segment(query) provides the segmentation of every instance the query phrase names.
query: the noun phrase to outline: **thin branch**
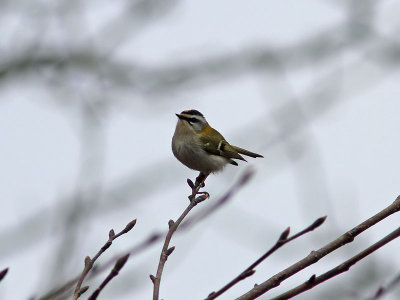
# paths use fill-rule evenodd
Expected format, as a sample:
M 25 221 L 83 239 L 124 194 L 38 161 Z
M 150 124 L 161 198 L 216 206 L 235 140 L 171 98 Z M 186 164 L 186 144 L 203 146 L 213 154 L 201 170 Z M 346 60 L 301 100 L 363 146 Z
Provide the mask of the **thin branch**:
M 201 191 L 202 195 L 195 198 L 199 192 L 200 188 L 204 186 L 204 183 L 208 175 L 206 175 L 201 173 L 196 180 L 196 185 L 188 178 L 188 184 L 192 189 L 192 193 L 189 197 L 190 203 L 188 206 L 177 220 L 175 223 L 172 219 L 168 222 L 169 228 L 167 235 L 166 235 L 163 247 L 161 253 L 157 271 L 156 276 L 150 275 L 150 279 L 151 279 L 154 285 L 153 290 L 153 300 L 159 300 L 159 292 L 162 273 L 166 262 L 169 255 L 174 251 L 175 247 L 169 248 L 169 244 L 175 231 L 176 231 L 180 224 L 189 212 L 199 203 L 209 198 L 209 194 L 206 192 L 202 192 Z
M 187 230 L 225 205 L 235 194 L 239 190 L 247 183 L 254 174 L 254 170 L 248 167 L 246 170 L 234 184 L 219 198 L 203 210 L 193 215 L 183 222 L 182 222 L 177 231 L 177 234 Z M 131 257 L 140 253 L 147 249 L 158 241 L 168 233 L 166 232 L 154 232 L 140 243 L 136 245 L 126 252 L 126 254 L 130 254 Z M 39 298 L 38 300 L 49 300 L 64 294 L 72 288 L 77 282 L 80 277 L 80 275 L 66 282 L 61 286 L 54 289 Z M 89 276 L 91 278 L 112 267 L 122 254 L 120 254 L 110 259 L 103 264 L 94 266 Z
M 212 292 L 206 299 L 207 300 L 215 299 L 222 294 L 235 285 L 239 282 L 254 274 L 255 272 L 254 268 L 262 262 L 281 247 L 286 244 L 307 233 L 312 231 L 317 228 L 324 223 L 327 217 L 328 216 L 324 216 L 317 219 L 309 226 L 300 232 L 296 234 L 289 238 L 288 238 L 290 231 L 290 227 L 283 231 L 279 238 L 273 246 L 263 255 L 241 273 L 226 285 L 216 292 Z
M 128 232 L 134 227 L 136 223 L 136 219 L 132 220 L 134 221 L 129 222 L 123 230 L 116 235 L 115 234 L 113 229 L 110 230 L 109 235 L 109 239 L 92 259 L 88 256 L 86 256 L 85 261 L 85 266 L 77 282 L 73 297 L 74 300 L 77 300 L 87 289 L 88 288 L 84 287 L 85 291 L 82 291 L 81 287 L 84 280 L 87 275 L 92 268 L 95 262 L 100 256 L 103 253 L 111 246 L 113 240 Z
M 368 297 L 367 300 L 375 300 L 379 299 L 383 296 L 385 295 L 392 290 L 392 289 L 400 284 L 400 273 L 398 273 L 386 286 L 382 286 L 378 288 L 378 289 L 372 297 Z
M 352 266 L 364 258 L 388 243 L 400 236 L 400 227 L 391 233 L 386 236 L 377 242 L 351 258 L 336 267 L 321 275 L 316 278 L 315 274 L 311 276 L 309 280 L 298 286 L 278 296 L 273 298 L 273 300 L 282 300 L 289 299 L 303 292 L 313 288 L 321 283 L 349 270 Z
M 7 274 L 9 269 L 8 267 L 4 269 L 0 272 L 0 281 L 2 281 Z
M 239 189 L 243 187 L 251 178 L 254 174 L 254 170 L 248 167 L 238 180 L 223 196 L 209 204 L 206 208 L 198 212 L 190 217 L 182 223 L 179 227 L 178 231 L 180 231 L 189 227 L 190 227 L 204 219 L 221 207 L 227 203 Z
M 316 251 L 313 251 L 307 256 L 301 260 L 270 278 L 262 283 L 257 285 L 245 294 L 236 299 L 240 300 L 247 300 L 254 299 L 280 284 L 283 281 L 307 267 L 319 261 L 323 257 L 337 249 L 353 241 L 354 238 L 369 228 L 387 217 L 400 210 L 400 196 L 398 196 L 396 200 L 390 205 L 379 213 L 368 219 L 328 244 Z
M 89 300 L 96 300 L 98 296 L 100 293 L 104 288 L 113 278 L 119 274 L 119 272 L 125 264 L 129 257 L 129 254 L 127 254 L 119 259 L 115 264 L 112 270 L 101 284 L 88 299 Z

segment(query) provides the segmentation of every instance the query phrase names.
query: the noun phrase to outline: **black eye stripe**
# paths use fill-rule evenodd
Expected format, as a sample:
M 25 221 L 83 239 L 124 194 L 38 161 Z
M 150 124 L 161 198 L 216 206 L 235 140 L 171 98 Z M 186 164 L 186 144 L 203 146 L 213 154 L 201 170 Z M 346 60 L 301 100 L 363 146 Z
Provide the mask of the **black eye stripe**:
M 191 123 L 196 123 L 200 122 L 200 120 L 196 118 L 192 117 L 190 117 L 179 115 L 179 118 L 186 121 L 191 125 L 193 124 Z

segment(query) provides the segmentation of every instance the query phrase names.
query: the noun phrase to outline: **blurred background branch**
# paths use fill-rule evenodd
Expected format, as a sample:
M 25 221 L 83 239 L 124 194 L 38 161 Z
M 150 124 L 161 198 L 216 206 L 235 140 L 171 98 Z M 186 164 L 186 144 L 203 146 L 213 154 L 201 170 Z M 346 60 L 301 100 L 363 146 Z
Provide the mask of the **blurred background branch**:
M 212 217 L 207 213 L 219 204 L 210 202 L 191 222 L 181 223 L 183 227 L 208 218 L 202 229 L 191 228 L 200 237 L 187 244 L 202 243 L 201 237 L 207 240 L 217 263 L 230 258 L 217 253 L 227 247 L 244 249 L 242 265 L 238 265 L 238 273 L 251 256 L 266 248 L 259 235 L 273 238 L 288 219 L 304 226 L 316 216 L 328 214 L 330 222 L 326 229 L 333 234 L 342 232 L 359 214 L 377 211 L 376 194 L 386 190 L 385 198 L 398 193 L 394 183 L 399 181 L 393 167 L 398 162 L 397 121 L 397 80 L 400 58 L 397 15 L 398 5 L 392 1 L 327 1 L 297 4 L 296 8 L 276 2 L 257 1 L 240 5 L 225 1 L 215 3 L 171 0 L 63 1 L 7 1 L 0 2 L 0 54 L 0 124 L 2 177 L 0 181 L 0 196 L 3 200 L 0 231 L 0 263 L 11 267 L 13 271 L 2 284 L 7 286 L 7 290 L 0 290 L 0 298 L 6 298 L 22 279 L 30 283 L 14 297 L 28 298 L 63 283 L 80 269 L 81 259 L 100 240 L 111 224 L 118 224 L 133 214 L 144 221 L 136 232 L 145 242 L 152 232 L 160 233 L 169 216 L 178 210 L 182 179 L 190 176 L 171 158 L 170 149 L 174 113 L 189 108 L 198 108 L 206 113 L 211 124 L 227 128 L 227 138 L 258 147 L 266 158 L 260 167 L 259 179 L 237 198 L 250 200 L 231 203 Z M 128 266 L 114 283 L 121 285 L 109 293 L 116 299 L 124 299 L 127 294 L 148 289 L 147 276 L 154 268 L 155 251 L 146 246 L 149 254 L 143 256 L 142 265 Z M 374 261 L 378 267 L 369 267 L 351 286 L 363 288 L 345 291 L 357 300 L 373 293 L 370 287 L 397 274 L 398 264 L 386 261 L 384 255 Z M 230 183 L 238 170 L 228 168 L 225 172 L 212 177 L 210 194 Z M 46 276 L 34 279 L 25 274 L 26 265 L 46 271 Z M 182 247 L 181 260 L 196 257 L 197 249 Z M 127 239 L 114 249 L 121 254 L 136 246 Z M 312 235 L 310 243 L 326 241 L 327 232 Z M 231 278 L 217 271 L 209 279 L 197 278 L 215 283 L 216 278 Z M 206 262 L 200 260 L 196 275 L 205 274 Z M 324 299 L 338 290 L 326 285 Z M 206 283 L 203 290 L 198 290 L 199 298 L 210 290 Z M 167 284 L 166 291 L 178 290 Z M 177 269 L 191 264 L 175 264 Z M 85 232 L 91 232 L 91 238 L 85 238 Z M 319 293 L 308 297 L 322 298 Z M 281 259 L 290 254 L 284 250 Z M 352 250 L 344 250 L 347 258 Z M 161 202 L 168 202 L 170 210 Z

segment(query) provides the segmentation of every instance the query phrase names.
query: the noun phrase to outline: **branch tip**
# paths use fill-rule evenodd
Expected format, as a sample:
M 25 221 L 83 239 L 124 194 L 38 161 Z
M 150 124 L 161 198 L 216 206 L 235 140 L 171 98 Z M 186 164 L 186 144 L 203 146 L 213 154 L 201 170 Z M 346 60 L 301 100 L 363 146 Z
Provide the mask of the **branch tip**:
M 174 226 L 175 223 L 171 218 L 168 223 L 169 228 L 172 228 L 170 227 Z
M 240 278 L 243 279 L 244 279 L 253 275 L 256 271 L 253 269 L 249 269 L 251 270 L 248 270 L 241 275 Z
M 0 272 L 0 281 L 5 277 L 8 272 L 9 268 L 8 267 L 6 268 Z
M 290 233 L 290 227 L 288 227 L 284 230 L 286 231 L 283 231 L 279 238 L 279 241 L 285 241 L 288 237 Z
M 156 279 L 154 275 L 149 275 L 150 278 L 153 284 L 154 284 Z
M 204 193 L 200 196 L 194 199 L 195 203 L 196 204 L 197 204 L 209 198 L 210 197 L 209 193 L 205 192 L 202 192 Z
M 325 217 L 321 217 L 316 220 L 312 225 L 312 228 L 316 228 L 323 224 L 327 218 L 327 216 L 323 216 Z
M 175 249 L 175 246 L 170 247 L 166 252 L 167 257 L 168 256 L 172 254 Z
M 315 281 L 316 277 L 316 276 L 314 273 L 309 279 L 307 282 L 309 283 L 313 283 Z
M 91 264 L 92 262 L 91 258 L 88 256 L 86 256 L 84 262 L 85 267 Z
M 124 230 L 125 233 L 129 232 L 136 224 L 137 219 L 135 219 L 133 220 L 127 224 Z
M 79 297 L 86 292 L 89 288 L 89 286 L 85 286 L 81 288 L 78 294 L 78 298 Z
M 115 233 L 113 229 L 112 228 L 109 232 L 109 238 L 112 239 L 115 237 Z
M 195 186 L 192 180 L 188 178 L 187 181 L 188 184 L 190 188 L 194 189 L 195 187 Z
M 124 256 L 118 259 L 116 263 L 115 262 L 114 270 L 118 271 L 122 269 L 122 268 L 125 264 L 127 261 L 129 257 L 129 253 Z
M 376 299 L 382 295 L 383 295 L 384 291 L 384 289 L 381 285 L 381 287 L 378 287 L 380 288 L 376 291 L 374 299 Z

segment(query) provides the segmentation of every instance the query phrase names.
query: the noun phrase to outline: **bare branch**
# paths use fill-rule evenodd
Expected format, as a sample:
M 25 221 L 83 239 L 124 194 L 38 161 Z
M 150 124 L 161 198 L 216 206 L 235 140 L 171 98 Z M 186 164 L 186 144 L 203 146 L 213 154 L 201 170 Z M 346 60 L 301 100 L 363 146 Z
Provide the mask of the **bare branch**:
M 105 243 L 94 257 L 92 260 L 88 255 L 85 259 L 85 266 L 77 282 L 76 287 L 74 293 L 73 300 L 77 300 L 82 293 L 83 293 L 81 287 L 84 280 L 87 275 L 92 268 L 95 262 L 99 257 L 99 256 L 107 250 L 111 245 L 113 240 L 114 240 L 120 236 L 128 232 L 134 227 L 136 223 L 136 219 L 132 220 L 134 221 L 129 222 L 123 230 L 116 235 L 115 234 L 113 229 L 110 230 L 109 234 L 109 238 L 107 242 Z
M 387 217 L 400 210 L 400 196 L 398 196 L 396 200 L 390 205 L 379 213 L 368 219 L 328 244 L 316 251 L 313 251 L 307 256 L 301 260 L 270 278 L 262 283 L 256 286 L 248 292 L 236 299 L 241 300 L 245 300 L 254 299 L 280 284 L 281 282 L 295 274 L 301 270 L 319 261 L 323 257 L 346 244 L 352 242 L 356 236 Z
M 273 298 L 273 300 L 282 300 L 289 299 L 303 292 L 313 288 L 321 283 L 349 270 L 352 266 L 364 258 L 388 243 L 400 236 L 400 227 L 391 233 L 386 236 L 385 237 L 361 252 L 336 267 L 321 275 L 316 278 L 315 274 L 311 276 L 309 280 L 302 284 L 278 296 Z
M 153 292 L 153 300 L 159 300 L 159 291 L 162 273 L 166 262 L 168 257 L 173 251 L 176 248 L 174 247 L 169 248 L 169 244 L 175 231 L 176 231 L 180 224 L 190 211 L 199 203 L 209 198 L 209 194 L 206 192 L 201 192 L 202 195 L 195 198 L 199 192 L 200 188 L 204 186 L 204 182 L 208 175 L 200 173 L 197 179 L 195 184 L 189 179 L 187 180 L 188 184 L 192 189 L 192 193 L 189 197 L 190 203 L 175 223 L 173 220 L 168 221 L 169 229 L 165 239 L 163 247 L 161 253 L 158 267 L 156 277 L 152 276 L 150 277 L 154 285 Z
M 255 272 L 254 268 L 257 266 L 268 257 L 284 245 L 305 234 L 312 231 L 317 228 L 324 223 L 327 217 L 328 216 L 324 216 L 317 219 L 309 226 L 305 229 L 289 238 L 288 237 L 290 230 L 290 226 L 284 231 L 282 233 L 276 242 L 274 246 L 273 246 L 263 255 L 230 282 L 216 292 L 212 292 L 206 299 L 207 300 L 215 299 L 222 294 L 235 285 L 239 282 L 254 274 Z
M 252 168 L 248 168 L 241 176 L 235 184 L 221 197 L 217 201 L 213 201 L 208 207 L 201 211 L 193 215 L 182 223 L 179 228 L 178 231 L 185 229 L 202 220 L 207 217 L 229 201 L 235 193 L 247 183 L 254 174 L 254 170 Z
M 129 257 L 129 254 L 127 254 L 119 259 L 115 264 L 112 270 L 101 284 L 88 299 L 89 300 L 96 300 L 98 296 L 100 293 L 104 288 L 113 278 L 119 274 L 119 272 L 125 264 Z
M 10 268 L 7 268 L 3 269 L 0 273 L 0 281 L 2 281 L 7 274 L 9 269 Z
M 238 190 L 248 182 L 254 173 L 254 171 L 249 167 L 240 177 L 234 185 L 225 192 L 225 194 L 211 204 L 204 210 L 190 217 L 180 225 L 177 231 L 178 233 L 188 229 L 216 211 L 230 200 Z M 142 252 L 160 240 L 168 232 L 156 232 L 153 233 L 140 243 L 131 248 L 127 253 L 128 253 L 132 256 Z M 70 288 L 76 284 L 80 276 L 76 276 L 65 283 L 61 286 L 50 291 L 38 299 L 41 300 L 48 300 L 53 299 L 59 295 L 66 293 Z M 95 276 L 108 269 L 116 262 L 121 255 L 110 259 L 101 265 L 95 267 L 90 274 L 90 277 Z M 155 277 L 156 276 L 150 275 L 150 277 L 154 284 Z

